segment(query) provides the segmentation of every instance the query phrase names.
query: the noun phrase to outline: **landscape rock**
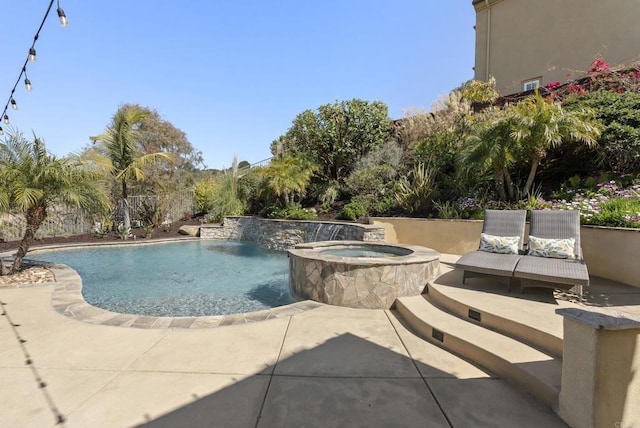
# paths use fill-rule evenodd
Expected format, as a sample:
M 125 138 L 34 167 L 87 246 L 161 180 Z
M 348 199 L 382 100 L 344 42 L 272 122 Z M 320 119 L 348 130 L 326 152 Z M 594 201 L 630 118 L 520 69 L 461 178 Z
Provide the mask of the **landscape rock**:
M 199 236 L 199 232 L 200 226 L 194 225 L 184 225 L 179 228 L 178 233 L 179 233 L 183 235 L 193 236 L 195 237 Z

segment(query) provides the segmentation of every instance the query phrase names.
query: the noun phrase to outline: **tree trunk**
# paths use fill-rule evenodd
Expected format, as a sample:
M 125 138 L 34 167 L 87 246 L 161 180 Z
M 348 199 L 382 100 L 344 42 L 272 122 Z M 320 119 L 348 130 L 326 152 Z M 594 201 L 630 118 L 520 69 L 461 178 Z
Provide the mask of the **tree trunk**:
M 131 225 L 130 220 L 130 216 L 128 200 L 128 191 L 127 187 L 126 182 L 124 179 L 122 182 L 122 188 L 123 210 L 123 221 L 124 227 L 125 229 L 130 228 Z
M 503 178 L 504 174 L 502 169 L 494 169 L 494 180 L 496 185 L 496 189 L 498 193 L 499 198 L 501 201 L 505 201 L 506 197 L 504 185 L 504 180 Z
M 36 206 L 27 210 L 26 215 L 26 226 L 25 233 L 21 241 L 15 258 L 12 266 L 9 272 L 11 274 L 17 273 L 20 269 L 22 265 L 24 257 L 25 257 L 38 229 L 46 217 L 46 211 L 44 207 L 40 206 Z
M 539 155 L 534 155 L 533 159 L 532 157 L 532 162 L 530 172 L 525 185 L 523 192 L 524 195 L 528 195 L 532 187 L 535 177 L 538 165 L 539 165 L 541 158 Z
M 505 184 L 507 189 L 507 193 L 510 201 L 514 201 L 514 190 L 513 185 L 508 169 L 505 168 L 503 171 L 504 178 L 505 180 Z

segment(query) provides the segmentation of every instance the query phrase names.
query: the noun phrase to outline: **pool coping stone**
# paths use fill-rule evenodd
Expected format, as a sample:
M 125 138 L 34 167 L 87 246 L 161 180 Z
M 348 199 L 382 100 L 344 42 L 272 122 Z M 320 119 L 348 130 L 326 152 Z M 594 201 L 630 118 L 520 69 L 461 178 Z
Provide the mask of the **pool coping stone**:
M 244 324 L 288 317 L 325 306 L 325 304 L 308 300 L 299 301 L 288 305 L 258 311 L 225 315 L 178 317 L 152 316 L 147 315 L 125 314 L 110 311 L 88 304 L 82 294 L 82 279 L 76 271 L 67 265 L 53 263 L 37 262 L 53 272 L 55 280 L 50 302 L 53 309 L 60 314 L 66 317 L 90 324 L 143 329 L 198 329 L 215 328 L 229 325 Z M 81 247 L 113 245 L 132 245 L 135 241 L 124 242 L 107 242 L 99 244 L 67 244 L 35 247 L 31 251 L 51 250 L 75 247 Z M 197 240 L 201 238 L 172 238 L 145 242 L 136 242 L 137 244 L 152 245 L 150 244 L 192 240 Z M 42 286 L 49 286 L 53 283 L 44 283 L 40 284 L 25 284 L 15 288 Z M 0 253 L 0 258 L 10 255 L 12 251 Z
M 225 315 L 178 317 L 154 316 L 117 313 L 99 308 L 86 302 L 82 294 L 82 279 L 75 270 L 65 264 L 48 264 L 47 268 L 51 270 L 56 279 L 51 298 L 51 304 L 53 309 L 63 316 L 87 323 L 121 327 L 147 329 L 193 329 L 214 328 L 228 325 L 243 324 L 287 317 L 304 312 L 326 306 L 322 303 L 306 300 L 279 307 L 258 311 Z

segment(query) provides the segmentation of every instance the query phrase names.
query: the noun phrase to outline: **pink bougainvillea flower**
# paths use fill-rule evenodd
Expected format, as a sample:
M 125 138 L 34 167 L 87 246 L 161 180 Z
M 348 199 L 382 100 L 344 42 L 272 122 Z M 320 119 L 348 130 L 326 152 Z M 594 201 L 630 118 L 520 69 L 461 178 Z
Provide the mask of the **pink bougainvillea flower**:
M 598 59 L 592 62 L 590 70 L 592 72 L 606 72 L 610 71 L 610 67 L 609 64 L 604 61 L 600 59 Z
M 580 85 L 576 85 L 570 85 L 567 89 L 568 92 L 573 92 L 578 94 L 579 95 L 583 95 L 585 92 L 584 88 Z

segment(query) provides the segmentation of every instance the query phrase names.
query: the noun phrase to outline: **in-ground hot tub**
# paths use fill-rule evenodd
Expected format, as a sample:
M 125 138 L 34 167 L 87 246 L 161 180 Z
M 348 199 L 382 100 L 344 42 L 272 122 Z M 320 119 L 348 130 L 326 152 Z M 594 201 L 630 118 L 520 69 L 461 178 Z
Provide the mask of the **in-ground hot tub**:
M 308 299 L 329 304 L 356 308 L 383 309 L 390 308 L 397 297 L 421 294 L 429 280 L 433 280 L 439 273 L 439 263 L 440 253 L 426 247 L 356 241 L 325 241 L 300 244 L 289 251 L 290 267 L 290 289 L 293 296 L 299 299 Z

